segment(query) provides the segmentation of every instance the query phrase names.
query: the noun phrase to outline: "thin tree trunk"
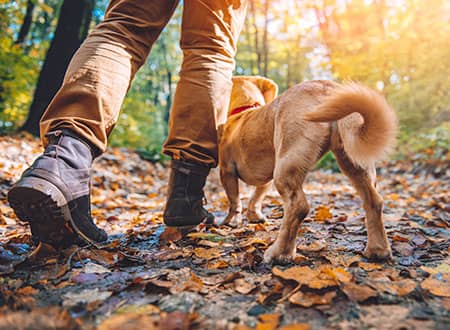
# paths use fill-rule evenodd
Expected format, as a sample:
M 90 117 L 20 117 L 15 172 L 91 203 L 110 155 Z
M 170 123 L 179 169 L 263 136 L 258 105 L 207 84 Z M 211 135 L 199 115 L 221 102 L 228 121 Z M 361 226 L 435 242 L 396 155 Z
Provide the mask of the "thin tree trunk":
M 269 51 L 268 38 L 268 31 L 269 15 L 268 17 L 269 11 L 269 0 L 265 0 L 264 8 L 265 22 L 264 27 L 263 42 L 264 60 L 263 65 L 264 63 L 263 70 L 263 74 L 266 78 L 268 74 L 268 60 L 269 62 L 268 55 Z
M 61 85 L 68 65 L 73 55 L 87 35 L 89 26 L 92 16 L 95 0 L 65 0 L 62 4 L 54 37 L 49 48 L 42 68 L 40 74 L 27 120 L 21 129 L 29 132 L 35 135 L 39 135 L 39 122 L 45 110 Z
M 162 54 L 164 62 L 164 66 L 166 71 L 166 76 L 168 88 L 168 92 L 166 96 L 166 105 L 164 114 L 163 119 L 164 117 L 165 127 L 165 133 L 167 136 L 168 132 L 168 125 L 172 103 L 172 72 L 171 72 L 168 60 L 167 48 L 165 42 L 161 38 L 161 46 Z
M 35 1 L 33 0 L 28 0 L 27 3 L 26 11 L 23 22 L 19 31 L 15 44 L 23 44 L 30 31 L 31 26 L 32 22 L 33 14 L 35 7 Z
M 260 74 L 262 70 L 262 56 L 259 44 L 259 36 L 258 27 L 256 23 L 256 15 L 255 0 L 251 0 L 250 3 L 250 11 L 252 16 L 253 26 L 255 31 L 254 34 L 254 49 L 257 56 L 257 70 L 256 74 Z
M 247 27 L 246 25 L 245 30 L 245 37 L 246 37 L 249 48 L 249 52 L 251 52 L 251 43 L 252 41 L 250 31 L 249 25 L 250 26 L 249 20 L 246 20 Z M 255 63 L 252 56 L 249 56 L 249 62 L 250 72 L 252 75 L 257 73 L 256 72 Z

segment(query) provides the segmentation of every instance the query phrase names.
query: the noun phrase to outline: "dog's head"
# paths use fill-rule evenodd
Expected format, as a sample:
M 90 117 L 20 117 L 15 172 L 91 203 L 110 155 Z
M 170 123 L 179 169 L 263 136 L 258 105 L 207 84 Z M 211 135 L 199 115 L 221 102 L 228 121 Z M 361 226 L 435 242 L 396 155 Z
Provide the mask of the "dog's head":
M 232 82 L 233 82 L 228 112 L 228 116 L 232 115 L 237 110 L 256 107 L 264 105 L 271 102 L 278 95 L 278 87 L 276 83 L 270 79 L 258 76 L 236 76 L 232 78 Z

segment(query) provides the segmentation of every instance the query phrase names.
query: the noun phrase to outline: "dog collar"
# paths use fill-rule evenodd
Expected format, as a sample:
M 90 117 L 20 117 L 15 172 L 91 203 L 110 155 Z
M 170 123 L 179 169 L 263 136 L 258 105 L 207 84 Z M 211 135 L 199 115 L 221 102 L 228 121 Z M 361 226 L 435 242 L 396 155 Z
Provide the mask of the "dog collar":
M 234 109 L 230 112 L 230 116 L 235 115 L 249 109 L 255 108 L 260 106 L 261 105 L 257 102 L 251 105 L 247 105 L 239 107 Z

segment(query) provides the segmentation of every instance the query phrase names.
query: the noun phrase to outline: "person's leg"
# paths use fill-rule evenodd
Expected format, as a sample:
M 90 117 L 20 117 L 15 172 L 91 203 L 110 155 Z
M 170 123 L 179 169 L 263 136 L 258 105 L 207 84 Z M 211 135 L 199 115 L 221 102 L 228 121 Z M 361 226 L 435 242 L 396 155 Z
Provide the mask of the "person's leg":
M 104 20 L 92 31 L 72 59 L 67 70 L 63 84 L 48 107 L 41 120 L 40 126 L 42 139 L 46 145 L 45 134 L 53 129 L 64 127 L 72 130 L 103 151 L 107 148 L 107 138 L 118 118 L 120 109 L 125 95 L 136 72 L 144 63 L 153 44 L 172 15 L 177 5 L 179 0 L 112 0 L 107 9 Z
M 41 119 L 41 136 L 46 147 L 44 152 L 23 175 L 8 193 L 8 199 L 17 216 L 22 220 L 29 222 L 34 239 L 56 245 L 68 245 L 78 237 L 90 243 L 104 241 L 107 237 L 106 233 L 95 225 L 90 215 L 90 169 L 93 159 L 106 148 L 107 138 L 117 119 L 123 99 L 134 75 L 140 66 L 144 63 L 152 45 L 175 10 L 178 0 L 112 0 L 107 10 L 104 21 L 95 28 L 74 56 L 69 66 L 62 86 Z
M 197 224 L 206 218 L 212 218 L 202 207 L 203 186 L 209 169 L 217 165 L 217 125 L 225 121 L 232 84 L 231 78 L 235 63 L 234 59 L 238 37 L 243 26 L 247 4 L 247 0 L 222 0 L 218 1 L 196 0 L 185 0 L 182 22 L 182 33 L 181 46 L 184 56 L 170 117 L 169 135 L 164 145 L 163 152 L 173 158 L 168 197 L 163 219 L 168 226 L 180 226 Z

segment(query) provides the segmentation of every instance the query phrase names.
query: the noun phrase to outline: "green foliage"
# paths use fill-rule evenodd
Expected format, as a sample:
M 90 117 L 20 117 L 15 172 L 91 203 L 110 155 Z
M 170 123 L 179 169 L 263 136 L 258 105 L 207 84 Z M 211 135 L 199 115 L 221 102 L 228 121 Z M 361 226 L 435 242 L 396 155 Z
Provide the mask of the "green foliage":
M 22 48 L 18 45 L 14 45 L 14 30 L 10 27 L 18 23 L 21 12 L 21 3 L 0 0 L 0 133 L 9 132 L 18 127 L 27 114 L 28 108 L 32 100 L 32 92 L 39 70 L 39 63 L 32 58 L 38 53 L 34 48 L 30 49 L 29 54 L 25 54 Z
M 426 129 L 416 134 L 412 134 L 404 133 L 399 136 L 398 147 L 400 155 L 421 153 L 424 152 L 435 158 L 438 158 L 448 153 L 450 149 L 450 122 L 445 122 L 438 126 L 430 129 Z
M 36 62 L 28 56 L 24 56 L 22 49 L 19 46 L 13 45 L 12 40 L 3 37 L 0 41 L 0 126 L 0 132 L 4 132 L 11 131 L 19 126 L 27 114 L 29 106 L 32 100 L 32 93 L 38 72 L 38 66 Z
M 316 166 L 317 169 L 327 169 L 332 171 L 333 172 L 339 172 L 340 170 L 336 160 L 332 152 L 327 152 L 319 161 Z

